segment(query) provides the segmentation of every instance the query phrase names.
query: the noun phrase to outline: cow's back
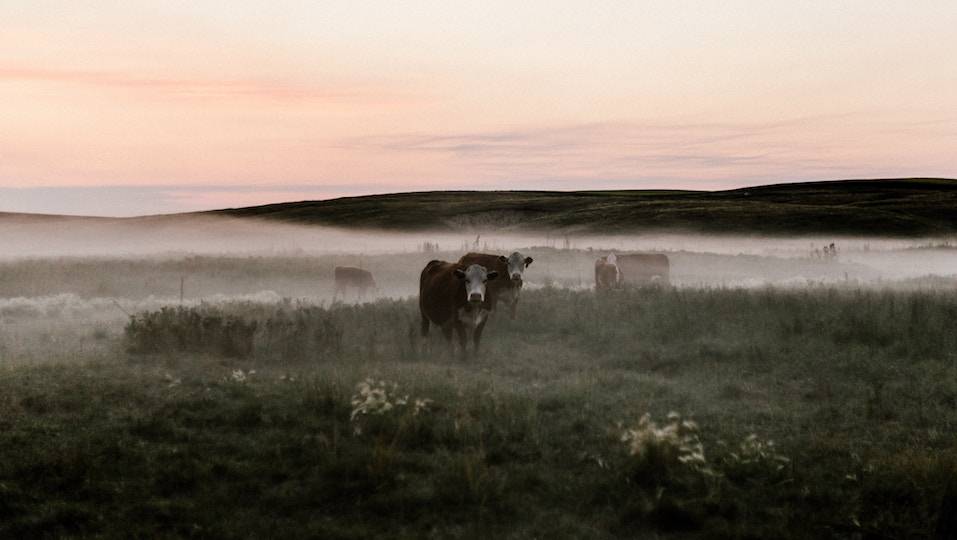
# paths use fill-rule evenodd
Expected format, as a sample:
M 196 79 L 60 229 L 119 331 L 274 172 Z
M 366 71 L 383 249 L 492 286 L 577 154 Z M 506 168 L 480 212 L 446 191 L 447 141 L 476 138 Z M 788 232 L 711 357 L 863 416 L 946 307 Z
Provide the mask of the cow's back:
M 334 269 L 334 281 L 339 286 L 374 287 L 375 283 L 373 278 L 371 272 L 360 268 L 337 266 Z
M 670 263 L 667 256 L 663 254 L 642 253 L 636 254 L 617 255 L 617 265 L 621 271 L 623 281 L 630 283 L 650 283 L 658 279 L 664 284 L 668 284 L 670 277 Z
M 477 264 L 484 267 L 489 271 L 497 271 L 501 277 L 508 277 L 508 263 L 502 260 L 502 256 L 498 255 L 470 252 L 459 259 L 458 263 L 464 267 L 467 267 L 473 264 Z
M 419 301 L 421 313 L 434 323 L 441 325 L 451 320 L 459 307 L 464 306 L 467 302 L 464 283 L 454 273 L 461 265 L 444 261 L 432 260 L 423 269 L 420 276 L 420 288 Z

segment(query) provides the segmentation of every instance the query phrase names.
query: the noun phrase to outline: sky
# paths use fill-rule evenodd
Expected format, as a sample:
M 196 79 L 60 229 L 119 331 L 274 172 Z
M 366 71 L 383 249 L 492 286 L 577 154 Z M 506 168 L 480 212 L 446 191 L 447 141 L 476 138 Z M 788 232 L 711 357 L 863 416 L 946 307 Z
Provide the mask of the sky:
M 388 192 L 451 189 L 720 189 L 790 181 L 913 176 L 957 177 L 957 2 L 949 1 L 615 1 L 452 1 L 276 0 L 270 1 L 0 0 L 0 211 L 129 216 Z

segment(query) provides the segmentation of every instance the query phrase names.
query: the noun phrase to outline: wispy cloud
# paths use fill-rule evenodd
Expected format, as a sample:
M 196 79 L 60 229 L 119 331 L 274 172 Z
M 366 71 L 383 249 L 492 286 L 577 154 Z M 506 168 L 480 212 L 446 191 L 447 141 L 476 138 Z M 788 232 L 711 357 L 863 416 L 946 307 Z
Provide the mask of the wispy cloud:
M 324 102 L 333 104 L 413 101 L 413 96 L 394 87 L 376 83 L 322 84 L 299 81 L 272 80 L 265 78 L 227 79 L 154 76 L 135 72 L 9 67 L 0 67 L 0 83 L 7 81 L 19 81 L 95 87 L 107 90 L 134 92 L 171 98 L 212 101 L 219 100 L 266 100 L 280 102 Z
M 953 174 L 957 169 L 957 159 L 929 161 L 917 155 L 903 160 L 892 145 L 899 136 L 919 136 L 928 129 L 957 128 L 957 120 L 929 123 L 885 123 L 862 113 L 808 117 L 769 122 L 609 122 L 487 132 L 445 134 L 411 134 L 357 138 L 344 142 L 344 146 L 383 153 L 440 155 L 475 180 L 482 179 L 497 185 L 505 181 L 522 188 L 534 183 L 577 180 L 581 189 L 597 183 L 649 187 L 649 182 L 657 182 L 656 188 L 682 182 L 687 187 L 723 185 L 727 187 L 755 181 L 775 181 L 866 176 L 908 175 L 929 172 Z

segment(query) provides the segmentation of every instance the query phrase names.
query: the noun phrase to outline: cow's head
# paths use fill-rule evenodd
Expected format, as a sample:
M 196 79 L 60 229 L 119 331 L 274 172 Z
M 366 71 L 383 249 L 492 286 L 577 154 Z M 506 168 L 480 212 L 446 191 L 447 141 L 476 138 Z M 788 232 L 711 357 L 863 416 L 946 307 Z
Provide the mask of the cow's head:
M 513 252 L 509 257 L 501 256 L 500 259 L 502 263 L 506 264 L 507 268 L 508 278 L 520 287 L 523 282 L 524 271 L 534 260 L 530 257 L 524 257 L 520 252 Z
M 457 268 L 455 272 L 456 277 L 464 281 L 467 300 L 471 303 L 480 303 L 485 300 L 486 286 L 487 281 L 496 279 L 499 273 L 495 271 L 489 271 L 483 266 L 476 264 L 472 264 L 465 269 Z

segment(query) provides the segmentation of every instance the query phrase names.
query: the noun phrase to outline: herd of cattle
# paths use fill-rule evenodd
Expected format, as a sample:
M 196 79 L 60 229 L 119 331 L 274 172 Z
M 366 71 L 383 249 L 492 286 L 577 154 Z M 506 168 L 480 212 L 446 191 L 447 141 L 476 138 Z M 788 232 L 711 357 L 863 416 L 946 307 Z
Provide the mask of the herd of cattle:
M 469 252 L 454 263 L 437 260 L 430 261 L 420 274 L 419 301 L 421 320 L 421 335 L 426 338 L 432 325 L 437 326 L 451 345 L 453 332 L 458 338 L 461 349 L 465 353 L 469 334 L 472 338 L 474 350 L 478 350 L 484 328 L 491 313 L 502 303 L 509 311 L 511 319 L 515 318 L 525 271 L 534 260 L 515 251 L 509 256 Z M 618 254 L 612 253 L 596 260 L 594 266 L 596 291 L 621 288 L 626 284 L 669 284 L 670 264 L 667 256 L 660 254 Z M 360 268 L 336 266 L 334 270 L 335 298 L 351 289 L 355 289 L 359 298 L 377 287 L 371 272 Z

